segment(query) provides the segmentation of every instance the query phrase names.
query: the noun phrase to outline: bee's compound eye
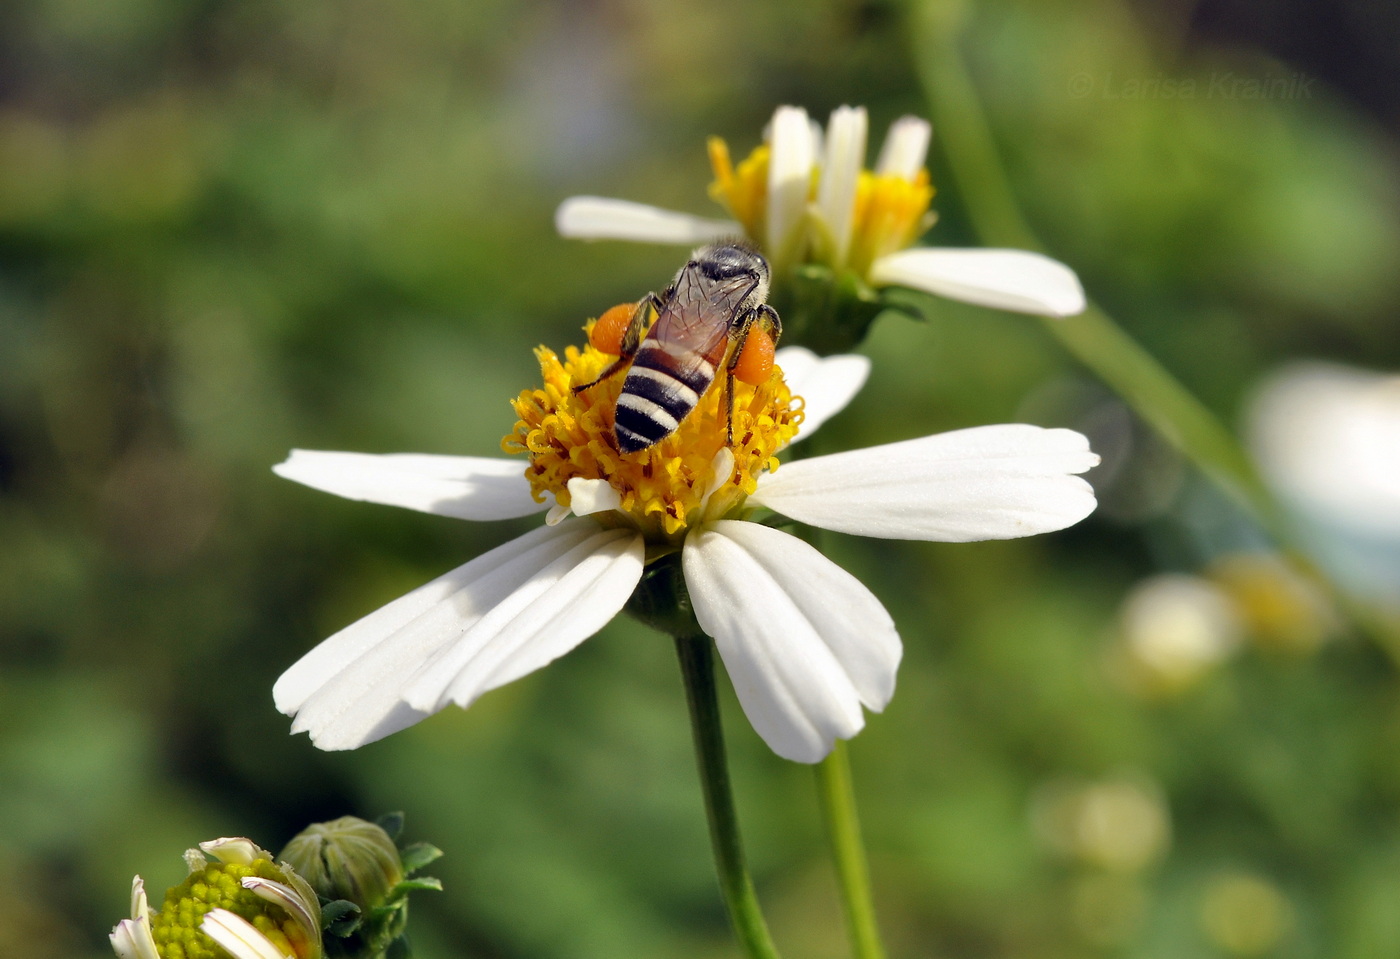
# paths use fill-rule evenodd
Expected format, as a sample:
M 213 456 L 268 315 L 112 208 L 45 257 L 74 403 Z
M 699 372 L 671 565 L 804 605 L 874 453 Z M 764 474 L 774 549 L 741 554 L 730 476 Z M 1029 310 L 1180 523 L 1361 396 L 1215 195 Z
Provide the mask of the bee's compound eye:
M 601 352 L 612 355 L 621 355 L 624 336 L 637 307 L 637 303 L 623 303 L 611 307 L 598 317 L 589 334 L 590 344 Z
M 734 370 L 735 377 L 745 383 L 756 386 L 765 383 L 770 376 L 774 363 L 775 345 L 770 335 L 755 324 L 750 330 Z

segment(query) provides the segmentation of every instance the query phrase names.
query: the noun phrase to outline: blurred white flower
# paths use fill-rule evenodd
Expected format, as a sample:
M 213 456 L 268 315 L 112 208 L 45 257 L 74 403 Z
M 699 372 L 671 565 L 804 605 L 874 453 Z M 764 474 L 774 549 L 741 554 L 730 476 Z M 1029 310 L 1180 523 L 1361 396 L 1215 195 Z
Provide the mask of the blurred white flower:
M 1031 821 L 1038 837 L 1050 848 L 1067 857 L 1106 870 L 1124 873 L 1136 873 L 1161 858 L 1170 843 L 1170 818 L 1161 789 L 1152 782 L 1131 775 L 1095 781 L 1055 780 L 1040 787 L 1032 798 Z
M 1241 641 L 1241 623 L 1233 600 L 1217 586 L 1203 578 L 1181 574 L 1160 574 L 1141 581 L 1127 594 L 1120 611 L 1120 635 L 1133 679 L 1151 691 L 1174 691 L 1184 688 L 1232 653 Z
M 471 519 L 508 518 L 549 509 L 548 525 L 498 547 L 338 632 L 293 665 L 274 686 L 275 703 L 322 749 L 352 749 L 409 726 L 452 702 L 462 706 L 570 651 L 620 612 L 640 582 L 645 562 L 679 550 L 695 618 L 716 643 L 746 715 L 760 736 L 782 757 L 813 763 L 864 726 L 862 706 L 879 712 L 891 698 L 902 649 L 894 624 L 877 598 L 860 582 L 795 535 L 749 520 L 757 506 L 821 528 L 875 537 L 955 542 L 1018 537 L 1062 528 L 1083 519 L 1094 507 L 1093 490 L 1078 475 L 1098 461 L 1081 434 L 1017 424 L 975 428 L 857 451 L 802 459 L 778 468 L 774 454 L 790 441 L 800 419 L 803 438 L 848 401 L 864 379 L 867 361 L 853 357 L 818 358 L 806 350 L 781 350 L 770 381 L 735 396 L 734 448 L 726 440 L 718 390 L 709 391 L 673 435 L 649 450 L 619 455 L 610 430 L 620 377 L 578 394 L 571 385 L 591 381 L 612 360 L 591 346 L 563 361 L 541 349 L 545 388 L 525 391 L 515 405 L 521 421 L 503 445 L 529 454 L 529 467 L 482 458 L 294 451 L 277 474 L 337 495 Z M 800 418 L 782 377 L 786 367 L 804 399 Z
M 1061 317 L 1081 313 L 1086 303 L 1078 277 L 1066 266 L 1044 255 L 1019 250 L 912 248 L 935 219 L 929 208 L 934 192 L 924 165 L 932 131 L 927 121 L 907 116 L 892 124 L 873 169 L 865 168 L 868 120 L 864 107 L 840 107 L 832 114 L 825 134 L 800 107 L 779 106 L 765 133 L 765 142 L 736 167 L 723 140 L 712 138 L 709 151 L 716 178 L 710 193 L 731 213 L 732 220 L 706 219 L 622 200 L 588 196 L 566 198 L 556 212 L 556 228 L 563 237 L 692 245 L 743 234 L 762 249 L 778 276 L 799 263 L 812 262 L 855 275 L 872 286 L 902 286 L 973 304 L 1019 312 Z
M 1400 376 L 1381 374 L 1332 364 L 1302 363 L 1279 370 L 1257 387 L 1248 421 L 1249 444 L 1267 481 L 1297 518 L 1327 564 L 1341 581 L 1391 605 L 1400 605 Z
M 1231 871 L 1212 878 L 1205 890 L 1201 906 L 1201 923 L 1210 941 L 1219 948 L 1232 955 L 1250 957 L 1271 954 L 1293 929 L 1295 922 L 1293 907 L 1276 884 L 1258 875 Z

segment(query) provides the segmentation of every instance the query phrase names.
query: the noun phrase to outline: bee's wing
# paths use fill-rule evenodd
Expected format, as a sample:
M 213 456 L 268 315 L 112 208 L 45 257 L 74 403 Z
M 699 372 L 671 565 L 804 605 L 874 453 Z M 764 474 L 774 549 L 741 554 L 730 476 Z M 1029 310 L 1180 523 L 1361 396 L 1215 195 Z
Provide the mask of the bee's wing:
M 731 323 L 755 284 L 754 280 L 747 276 L 718 281 L 707 279 L 694 269 L 687 269 L 677 278 L 674 291 L 650 333 L 661 341 L 701 357 L 716 367 L 725 354 Z

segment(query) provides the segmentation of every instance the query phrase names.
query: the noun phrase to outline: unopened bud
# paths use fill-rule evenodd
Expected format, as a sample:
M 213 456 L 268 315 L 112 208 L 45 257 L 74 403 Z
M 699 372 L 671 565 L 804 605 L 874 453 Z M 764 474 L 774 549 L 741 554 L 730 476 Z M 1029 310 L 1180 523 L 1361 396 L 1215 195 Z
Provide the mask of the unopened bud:
M 392 838 L 380 826 L 352 816 L 346 816 L 335 820 L 310 826 L 292 839 L 280 854 L 323 898 L 349 900 L 366 913 L 384 903 L 389 894 L 405 877 L 401 856 Z

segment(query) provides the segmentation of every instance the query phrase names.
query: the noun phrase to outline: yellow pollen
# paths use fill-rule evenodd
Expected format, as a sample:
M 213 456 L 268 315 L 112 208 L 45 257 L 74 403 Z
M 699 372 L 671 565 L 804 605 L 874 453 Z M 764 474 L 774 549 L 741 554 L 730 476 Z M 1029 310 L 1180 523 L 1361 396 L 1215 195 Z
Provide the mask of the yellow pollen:
M 602 522 L 635 526 L 654 542 L 677 543 L 691 524 L 736 510 L 755 489 L 758 475 L 778 468 L 776 454 L 795 437 L 802 417 L 800 400 L 791 396 L 778 366 L 761 386 L 734 383 L 733 439 L 734 472 L 726 479 L 712 476 L 715 457 L 726 444 L 724 369 L 676 431 L 653 447 L 626 455 L 618 451 L 613 431 L 614 412 L 625 375 L 622 371 L 576 395 L 571 387 L 594 380 L 615 358 L 590 346 L 567 348 L 563 360 L 545 346 L 535 350 L 542 370 L 542 387 L 522 391 L 512 404 L 520 420 L 502 442 L 504 452 L 529 456 L 525 472 L 536 500 L 543 503 L 550 492 L 561 506 L 570 506 L 569 479 L 604 480 L 620 495 L 619 509 L 595 516 Z M 705 499 L 717 482 L 724 484 Z

